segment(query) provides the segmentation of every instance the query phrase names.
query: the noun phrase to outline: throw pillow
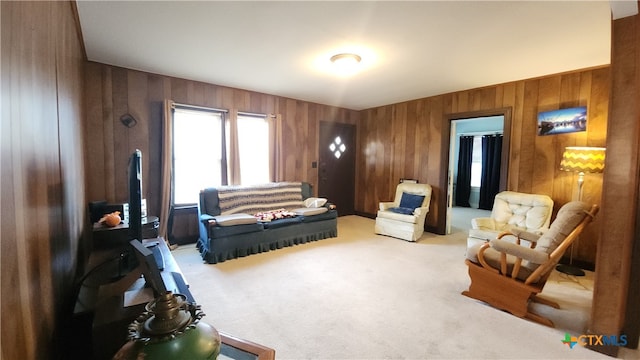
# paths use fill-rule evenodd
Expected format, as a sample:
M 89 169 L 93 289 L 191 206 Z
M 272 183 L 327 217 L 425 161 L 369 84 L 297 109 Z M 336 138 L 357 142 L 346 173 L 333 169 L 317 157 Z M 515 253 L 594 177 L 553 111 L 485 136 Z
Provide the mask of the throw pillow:
M 308 208 L 318 208 L 324 206 L 324 205 L 327 201 L 327 199 L 325 198 L 321 198 L 311 197 L 304 200 L 304 206 Z
M 389 208 L 388 210 L 396 213 L 408 215 L 412 215 L 415 209 L 402 207 L 391 207 L 393 208 Z
M 403 192 L 399 206 L 401 208 L 407 208 L 412 209 L 412 213 L 415 208 L 421 207 L 422 204 L 425 198 L 425 196 L 424 195 L 420 195 L 408 193 Z

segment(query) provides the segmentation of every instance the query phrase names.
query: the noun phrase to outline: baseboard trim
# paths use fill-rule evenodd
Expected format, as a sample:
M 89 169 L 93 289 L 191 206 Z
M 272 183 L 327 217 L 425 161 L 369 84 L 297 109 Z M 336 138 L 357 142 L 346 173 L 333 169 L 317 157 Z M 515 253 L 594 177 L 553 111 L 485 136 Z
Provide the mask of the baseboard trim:
M 171 244 L 184 245 L 191 244 L 195 244 L 198 240 L 198 236 L 196 235 L 194 236 L 181 236 L 177 237 L 171 236 L 169 241 Z
M 376 214 L 373 214 L 359 211 L 355 211 L 355 215 L 372 219 L 374 219 L 376 218 Z
M 376 219 L 376 214 L 366 213 L 368 212 L 355 211 L 355 215 L 372 219 Z M 426 227 L 425 225 L 425 231 L 436 234 L 441 235 L 446 235 L 443 233 L 439 233 L 437 230 L 439 229 L 436 227 L 427 225 Z
M 589 262 L 580 260 L 574 259 L 572 261 L 567 257 L 563 257 L 559 262 L 560 264 L 571 265 L 572 265 L 581 269 L 591 271 L 595 271 L 595 265 Z

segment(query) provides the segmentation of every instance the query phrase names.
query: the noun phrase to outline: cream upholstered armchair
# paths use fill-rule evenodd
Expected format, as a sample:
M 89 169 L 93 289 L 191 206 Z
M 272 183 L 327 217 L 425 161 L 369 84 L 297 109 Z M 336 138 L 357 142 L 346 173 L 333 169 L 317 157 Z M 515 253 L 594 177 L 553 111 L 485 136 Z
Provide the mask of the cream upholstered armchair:
M 552 321 L 529 310 L 529 302 L 536 302 L 556 308 L 560 308 L 556 302 L 539 297 L 549 276 L 565 252 L 595 216 L 599 209 L 597 205 L 591 205 L 578 201 L 566 203 L 559 211 L 548 231 L 541 235 L 522 231 L 503 232 L 496 238 L 468 249 L 466 263 L 468 267 L 471 283 L 468 290 L 464 291 L 463 295 L 485 302 L 496 308 L 507 311 L 516 316 L 529 319 L 548 326 L 555 326 Z M 515 237 L 517 242 L 504 241 L 504 237 Z M 530 245 L 526 246 L 521 240 L 526 240 Z
M 375 233 L 403 239 L 409 241 L 415 241 L 421 237 L 424 232 L 424 225 L 427 214 L 428 214 L 432 189 L 430 185 L 424 184 L 403 182 L 396 187 L 395 200 L 391 202 L 380 202 L 375 225 Z
M 467 241 L 467 249 L 496 238 L 502 231 L 521 230 L 541 235 L 549 228 L 554 202 L 548 195 L 531 194 L 509 191 L 504 191 L 496 194 L 490 218 L 478 218 L 472 219 L 472 227 L 469 231 L 469 235 Z

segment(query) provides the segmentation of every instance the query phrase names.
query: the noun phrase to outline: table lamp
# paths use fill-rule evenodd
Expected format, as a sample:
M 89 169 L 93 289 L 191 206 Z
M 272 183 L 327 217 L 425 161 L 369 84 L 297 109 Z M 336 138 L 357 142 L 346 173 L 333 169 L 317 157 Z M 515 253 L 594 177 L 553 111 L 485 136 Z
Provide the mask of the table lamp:
M 606 149 L 602 147 L 566 147 L 560 165 L 560 169 L 564 171 L 578 172 L 578 178 L 577 182 L 578 188 L 578 193 L 577 200 L 582 202 L 582 195 L 585 172 L 594 173 L 602 173 L 604 169 L 605 151 Z M 568 265 L 564 264 L 559 264 L 555 269 L 566 274 L 577 276 L 585 276 L 584 271 L 572 265 L 573 249 L 572 244 L 570 254 L 570 262 Z

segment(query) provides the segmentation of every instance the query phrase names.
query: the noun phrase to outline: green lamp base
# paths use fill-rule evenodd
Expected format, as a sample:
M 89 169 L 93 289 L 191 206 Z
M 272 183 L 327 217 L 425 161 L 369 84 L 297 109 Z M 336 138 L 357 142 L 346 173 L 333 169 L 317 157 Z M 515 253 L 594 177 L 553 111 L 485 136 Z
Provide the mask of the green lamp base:
M 195 303 L 188 303 L 184 295 L 167 292 L 148 304 L 145 312 L 129 325 L 129 341 L 119 350 L 114 359 L 120 360 L 149 359 L 147 360 L 164 359 L 215 360 L 220 353 L 221 341 L 220 335 L 214 327 L 200 320 L 205 315 Z

